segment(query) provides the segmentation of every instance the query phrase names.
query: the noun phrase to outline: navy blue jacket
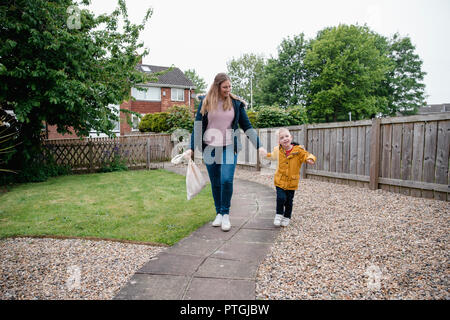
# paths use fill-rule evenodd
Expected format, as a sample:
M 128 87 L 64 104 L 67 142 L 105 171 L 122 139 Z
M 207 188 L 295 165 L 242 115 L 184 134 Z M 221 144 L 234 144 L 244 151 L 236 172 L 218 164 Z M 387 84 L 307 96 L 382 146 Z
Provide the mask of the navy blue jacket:
M 232 98 L 232 102 L 234 109 L 234 113 L 235 115 L 231 126 L 234 133 L 234 149 L 235 153 L 239 152 L 242 148 L 239 137 L 240 137 L 240 130 L 238 130 L 238 125 L 245 132 L 252 143 L 258 150 L 261 145 L 256 130 L 252 126 L 245 110 L 245 104 L 241 100 Z M 208 125 L 208 113 L 202 115 L 200 111 L 203 103 L 203 96 L 202 98 L 196 114 L 194 125 L 194 129 L 191 135 L 190 147 L 194 152 L 194 147 L 202 145 L 202 153 L 207 145 L 203 141 L 203 137 Z

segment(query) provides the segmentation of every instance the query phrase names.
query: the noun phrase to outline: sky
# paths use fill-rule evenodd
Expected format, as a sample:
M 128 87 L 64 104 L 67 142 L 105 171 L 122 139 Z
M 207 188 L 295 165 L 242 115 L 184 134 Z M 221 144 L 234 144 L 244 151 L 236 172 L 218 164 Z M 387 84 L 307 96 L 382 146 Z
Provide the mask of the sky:
M 295 0 L 166 0 L 126 0 L 130 20 L 134 23 L 141 23 L 147 8 L 153 8 L 153 13 L 140 38 L 150 53 L 142 59 L 144 64 L 163 66 L 173 65 L 184 71 L 194 69 L 205 81 L 209 86 L 217 73 L 227 71 L 227 62 L 246 53 L 262 54 L 265 58 L 277 57 L 277 49 L 283 39 L 302 33 L 309 39 L 315 38 L 317 32 L 325 28 L 342 24 L 366 24 L 373 30 L 389 38 L 395 33 L 410 37 L 418 55 L 423 61 L 422 70 L 428 73 L 423 80 L 426 86 L 427 104 L 450 103 L 450 38 L 448 34 L 450 30 L 450 0 Z M 92 0 L 88 9 L 97 14 L 112 12 L 118 3 L 113 0 Z

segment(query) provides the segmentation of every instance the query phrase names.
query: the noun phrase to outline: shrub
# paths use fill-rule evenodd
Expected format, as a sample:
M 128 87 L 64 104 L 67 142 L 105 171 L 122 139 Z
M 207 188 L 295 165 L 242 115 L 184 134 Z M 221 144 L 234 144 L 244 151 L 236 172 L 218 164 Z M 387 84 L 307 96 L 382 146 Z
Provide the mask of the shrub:
M 289 120 L 289 125 L 300 125 L 308 123 L 308 118 L 305 107 L 299 105 L 297 106 L 292 106 L 290 107 L 286 110 L 288 114 Z
M 149 114 L 145 115 L 142 119 L 139 125 L 139 130 L 142 132 L 156 132 L 156 133 L 168 131 L 169 129 L 168 121 L 167 120 L 169 116 L 170 115 L 166 112 L 156 112 L 158 113 Z
M 254 111 L 248 111 L 247 114 L 248 117 L 250 122 L 251 123 L 253 127 L 257 128 L 258 127 L 257 124 L 257 118 L 258 112 Z
M 99 170 L 97 171 L 102 173 L 107 172 L 122 171 L 126 171 L 128 170 L 127 163 L 127 155 L 123 155 L 121 151 L 119 146 L 115 145 L 114 148 L 112 152 L 108 150 L 104 152 L 103 157 L 103 159 Z M 112 154 L 112 161 L 111 158 L 111 152 Z
M 71 170 L 70 166 L 58 165 L 53 158 L 54 157 L 49 156 L 45 161 L 42 156 L 35 159 L 30 159 L 26 164 L 22 170 L 17 172 L 17 175 L 10 175 L 8 180 L 6 176 L 5 179 L 0 179 L 0 184 L 20 183 L 35 182 L 44 182 L 49 178 L 58 176 L 71 174 Z
M 259 111 L 256 119 L 256 123 L 258 128 L 267 128 L 276 127 L 289 126 L 290 122 L 289 116 L 287 112 L 279 107 L 264 107 Z
M 183 105 L 181 106 L 174 106 L 169 108 L 167 112 L 161 112 L 149 114 L 145 115 L 142 119 L 139 125 L 139 130 L 142 132 L 167 132 L 171 133 L 177 129 L 184 129 L 190 132 L 193 130 L 194 122 L 194 118 L 190 108 L 187 106 Z
M 153 131 L 151 129 L 153 121 L 153 114 L 146 114 L 141 120 L 138 127 L 140 132 L 149 132 Z
M 157 133 L 164 132 L 168 131 L 170 127 L 169 127 L 168 123 L 169 113 L 167 112 L 159 112 L 153 114 L 153 120 L 152 131 Z
M 192 113 L 190 107 L 185 105 L 179 106 L 174 106 L 168 109 L 168 117 L 167 121 L 169 128 L 169 132 L 173 132 L 177 129 L 184 129 L 190 132 L 193 130 L 194 124 L 194 118 Z

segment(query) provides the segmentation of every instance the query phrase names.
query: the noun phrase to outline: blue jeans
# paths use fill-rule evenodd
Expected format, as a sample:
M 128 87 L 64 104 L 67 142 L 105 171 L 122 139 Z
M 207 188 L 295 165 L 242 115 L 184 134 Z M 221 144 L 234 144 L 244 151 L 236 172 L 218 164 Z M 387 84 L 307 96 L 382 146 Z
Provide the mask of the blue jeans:
M 233 189 L 234 174 L 237 161 L 237 156 L 232 145 L 227 147 L 207 147 L 204 152 L 204 157 L 205 163 L 211 183 L 212 192 L 214 200 L 217 215 L 218 214 L 229 214 Z
M 293 204 L 293 200 L 295 192 L 295 190 L 285 190 L 281 188 L 277 187 L 276 188 L 277 197 L 276 202 L 276 214 L 281 215 L 285 217 L 290 219 L 291 217 Z

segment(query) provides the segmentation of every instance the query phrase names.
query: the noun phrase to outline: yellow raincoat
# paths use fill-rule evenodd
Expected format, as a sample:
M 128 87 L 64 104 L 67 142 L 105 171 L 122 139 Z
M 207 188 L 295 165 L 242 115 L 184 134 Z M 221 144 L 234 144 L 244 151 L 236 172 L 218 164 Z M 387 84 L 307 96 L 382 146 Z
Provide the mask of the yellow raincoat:
M 275 147 L 271 153 L 267 153 L 267 158 L 274 160 L 278 160 L 278 164 L 274 179 L 275 186 L 279 187 L 285 190 L 297 190 L 300 177 L 300 170 L 302 165 L 306 160 L 311 159 L 315 162 L 317 158 L 297 144 L 293 143 L 295 145 L 287 158 L 286 153 L 280 145 Z

